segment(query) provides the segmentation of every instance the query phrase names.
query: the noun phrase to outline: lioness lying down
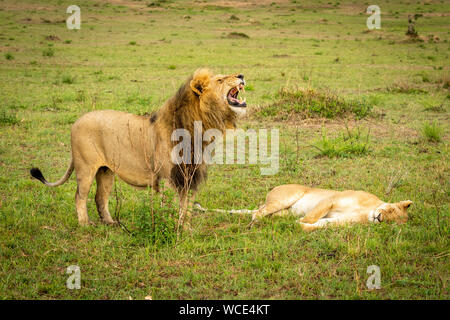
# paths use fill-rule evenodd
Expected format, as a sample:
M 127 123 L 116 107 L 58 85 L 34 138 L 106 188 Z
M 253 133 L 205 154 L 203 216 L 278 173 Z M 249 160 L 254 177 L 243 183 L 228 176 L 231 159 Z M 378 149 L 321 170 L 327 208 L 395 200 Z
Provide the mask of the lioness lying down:
M 384 202 L 374 195 L 363 191 L 356 191 L 350 190 L 342 191 L 338 191 L 306 187 L 298 184 L 289 184 L 276 187 L 267 194 L 266 201 L 258 210 L 215 210 L 213 211 L 236 213 L 253 213 L 251 226 L 260 218 L 273 214 L 282 215 L 290 213 L 301 217 L 298 221 L 304 231 L 310 231 L 330 225 L 341 225 L 351 223 L 378 223 L 384 221 L 394 221 L 400 223 L 406 222 L 408 218 L 407 209 L 413 202 L 409 200 L 393 203 L 388 203 Z

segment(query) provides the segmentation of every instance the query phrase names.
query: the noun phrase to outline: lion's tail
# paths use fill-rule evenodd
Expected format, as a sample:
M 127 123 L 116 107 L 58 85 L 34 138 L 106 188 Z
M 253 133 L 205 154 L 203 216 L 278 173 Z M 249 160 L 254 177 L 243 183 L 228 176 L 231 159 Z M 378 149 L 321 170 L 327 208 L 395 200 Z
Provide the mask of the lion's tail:
M 32 168 L 30 171 L 31 176 L 40 181 L 46 185 L 50 187 L 55 187 L 63 184 L 68 180 L 72 173 L 74 169 L 74 165 L 73 160 L 72 158 L 71 161 L 69 168 L 66 171 L 63 177 L 57 181 L 52 183 L 47 181 L 44 177 L 40 169 L 36 168 Z
M 201 211 L 206 212 L 208 211 L 213 212 L 227 213 L 238 214 L 252 214 L 258 211 L 258 209 L 254 210 L 244 209 L 235 210 L 231 209 L 232 210 L 216 209 L 210 209 L 204 208 L 197 202 L 195 202 L 194 205 L 195 208 Z

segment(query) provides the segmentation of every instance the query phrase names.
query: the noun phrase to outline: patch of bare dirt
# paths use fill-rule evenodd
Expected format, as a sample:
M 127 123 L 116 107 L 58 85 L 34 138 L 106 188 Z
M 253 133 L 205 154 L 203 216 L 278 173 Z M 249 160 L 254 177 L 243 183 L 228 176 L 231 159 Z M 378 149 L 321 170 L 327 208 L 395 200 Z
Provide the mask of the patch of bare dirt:
M 322 128 L 326 128 L 330 132 L 338 132 L 347 127 L 351 129 L 358 127 L 369 129 L 371 137 L 381 138 L 394 137 L 400 141 L 404 141 L 406 136 L 408 140 L 417 140 L 420 134 L 415 130 L 406 126 L 402 123 L 396 124 L 377 119 L 354 120 L 342 119 L 308 119 L 282 122 L 282 126 L 287 126 L 291 128 L 300 128 L 304 129 L 306 128 L 316 132 L 321 132 Z M 279 124 L 281 122 L 275 122 Z
M 19 52 L 20 50 L 20 48 L 16 47 L 12 47 L 0 46 L 0 52 Z
M 246 2 L 239 0 L 228 0 L 224 1 L 220 0 L 218 1 L 208 1 L 208 3 L 201 3 L 194 1 L 194 4 L 201 6 L 209 6 L 214 5 L 212 6 L 239 8 L 251 7 L 260 6 L 267 6 L 271 4 L 276 1 L 270 0 L 254 0 L 244 1 Z M 277 0 L 276 3 L 277 5 L 290 3 L 290 0 Z
M 35 10 L 39 12 L 40 11 L 54 11 L 55 7 L 53 6 L 44 6 L 41 4 L 26 3 L 17 1 L 12 2 L 12 1 L 7 3 L 1 2 L 0 3 L 0 8 L 5 11 L 24 11 Z
M 62 40 L 58 37 L 54 35 L 50 35 L 44 38 L 47 40 L 50 41 L 60 41 Z

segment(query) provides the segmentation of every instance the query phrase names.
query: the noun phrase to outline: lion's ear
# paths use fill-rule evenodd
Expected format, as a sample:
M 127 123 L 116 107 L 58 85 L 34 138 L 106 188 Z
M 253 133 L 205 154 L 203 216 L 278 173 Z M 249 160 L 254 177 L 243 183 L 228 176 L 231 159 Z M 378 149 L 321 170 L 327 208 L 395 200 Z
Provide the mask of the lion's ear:
M 413 202 L 410 200 L 405 200 L 407 201 L 403 201 L 399 202 L 399 206 L 402 208 L 406 209 L 410 207 L 410 206 Z
M 192 79 L 190 82 L 190 86 L 194 93 L 195 93 L 200 96 L 204 91 L 207 86 L 209 85 L 211 76 L 211 72 L 207 69 L 198 69 L 194 74 Z

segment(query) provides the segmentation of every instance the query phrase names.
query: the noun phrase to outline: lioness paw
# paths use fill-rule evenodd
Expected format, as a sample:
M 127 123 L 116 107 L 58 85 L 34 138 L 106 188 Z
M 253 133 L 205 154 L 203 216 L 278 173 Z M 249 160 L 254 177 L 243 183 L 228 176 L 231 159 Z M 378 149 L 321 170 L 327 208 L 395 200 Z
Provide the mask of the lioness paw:
M 313 225 L 312 224 L 304 223 L 300 221 L 301 219 L 298 222 L 300 225 L 303 231 L 308 232 L 310 232 L 316 229 L 317 228 Z

